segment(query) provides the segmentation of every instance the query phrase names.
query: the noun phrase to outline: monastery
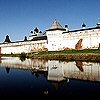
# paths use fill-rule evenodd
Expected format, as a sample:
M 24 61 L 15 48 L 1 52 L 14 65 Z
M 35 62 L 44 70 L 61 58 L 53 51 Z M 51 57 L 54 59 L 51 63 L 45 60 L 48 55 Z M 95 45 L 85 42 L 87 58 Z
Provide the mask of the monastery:
M 5 41 L 2 43 L 0 43 L 0 54 L 18 54 L 23 52 L 25 53 L 29 53 L 41 51 L 47 51 L 45 50 L 52 51 L 58 51 L 72 49 L 80 50 L 85 49 L 99 49 L 100 47 L 100 23 L 97 23 L 95 27 L 90 28 L 86 28 L 86 26 L 83 22 L 82 27 L 83 28 L 76 30 L 70 30 L 68 29 L 68 25 L 65 25 L 65 28 L 62 27 L 59 22 L 55 19 L 54 21 L 48 30 L 44 30 L 46 31 L 43 33 L 42 32 L 37 29 L 39 28 L 34 29 L 34 31 L 31 31 L 31 35 L 27 40 L 26 38 L 22 41 L 11 42 L 8 38 L 10 37 L 7 34 Z

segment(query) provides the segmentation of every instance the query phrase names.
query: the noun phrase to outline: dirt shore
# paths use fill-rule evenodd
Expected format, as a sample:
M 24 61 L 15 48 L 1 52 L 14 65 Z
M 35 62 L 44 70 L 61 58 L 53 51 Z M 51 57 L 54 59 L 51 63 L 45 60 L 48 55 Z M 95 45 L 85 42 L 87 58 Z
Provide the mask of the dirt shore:
M 44 59 L 57 60 L 63 60 L 74 61 L 78 60 L 79 61 L 91 61 L 100 62 L 100 54 L 96 53 L 98 54 L 92 53 L 78 53 L 76 54 L 50 54 L 36 55 L 32 56 L 32 58 Z

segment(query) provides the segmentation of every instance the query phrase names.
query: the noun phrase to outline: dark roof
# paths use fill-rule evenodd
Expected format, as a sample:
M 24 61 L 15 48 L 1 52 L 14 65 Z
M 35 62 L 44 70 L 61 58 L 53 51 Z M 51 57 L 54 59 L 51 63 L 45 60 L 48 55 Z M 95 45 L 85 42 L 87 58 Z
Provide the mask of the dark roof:
M 31 40 L 24 41 L 20 41 L 10 42 L 11 43 L 16 43 L 21 42 L 34 41 L 43 40 L 47 40 L 47 36 L 42 36 L 40 37 L 35 37 Z M 4 43 L 0 43 L 0 45 L 3 44 L 10 44 L 7 42 L 2 42 Z
M 39 32 L 39 29 L 37 27 L 33 30 L 37 33 Z
M 7 35 L 4 42 L 8 43 L 12 42 L 11 41 L 8 35 Z
M 86 27 L 86 26 L 83 22 L 82 27 Z
M 100 27 L 95 27 L 91 28 L 89 28 L 83 29 L 73 30 L 66 32 L 62 32 L 64 33 L 73 32 L 82 31 L 95 29 L 100 29 Z
M 27 42 L 25 41 L 16 41 L 15 42 L 11 42 L 9 43 L 14 43 L 23 42 Z M 7 42 L 2 42 L 4 43 L 0 43 L 1 44 L 10 44 Z M 26 41 L 30 41 L 32 40 L 28 40 Z
M 39 37 L 35 37 L 31 40 L 33 41 L 42 40 L 47 40 L 47 36 L 40 36 Z
M 53 29 L 49 29 L 45 31 L 50 31 L 61 30 L 66 31 L 66 29 L 62 29 L 57 28 Z

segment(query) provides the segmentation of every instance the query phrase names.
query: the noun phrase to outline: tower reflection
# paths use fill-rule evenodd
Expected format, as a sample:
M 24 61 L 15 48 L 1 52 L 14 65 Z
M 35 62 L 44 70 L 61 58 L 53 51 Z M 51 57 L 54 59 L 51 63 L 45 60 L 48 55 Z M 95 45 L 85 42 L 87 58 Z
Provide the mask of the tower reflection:
M 6 69 L 7 75 L 10 71 L 10 68 L 6 67 Z
M 84 70 L 83 69 L 83 65 L 82 61 L 75 61 L 76 63 L 77 69 L 78 67 L 80 71 L 83 72 Z

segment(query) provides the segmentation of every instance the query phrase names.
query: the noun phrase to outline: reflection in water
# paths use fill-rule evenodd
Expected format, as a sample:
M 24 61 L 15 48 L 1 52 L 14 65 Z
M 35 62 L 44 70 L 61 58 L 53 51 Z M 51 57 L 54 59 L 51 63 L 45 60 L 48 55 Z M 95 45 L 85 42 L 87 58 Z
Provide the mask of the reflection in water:
M 34 71 L 36 72 L 32 71 L 31 70 L 32 75 L 36 77 L 36 78 L 40 78 L 38 77 L 42 75 L 44 78 L 45 76 L 45 80 L 48 74 L 47 71 L 43 72 L 44 71 Z
M 83 72 L 83 65 L 82 61 L 74 61 L 76 62 L 76 66 L 80 69 L 79 70 Z
M 11 68 L 6 67 L 6 69 L 7 75 L 9 73 L 10 69 Z
M 54 60 L 49 60 L 31 59 L 27 59 L 24 61 L 23 62 L 16 57 L 12 58 L 13 57 L 4 57 L 0 60 L 2 60 L 0 64 L 0 76 L 3 76 L 1 77 L 0 78 L 0 97 L 2 93 L 2 95 L 5 95 L 5 89 L 6 91 L 6 96 L 8 93 L 11 97 L 11 94 L 18 96 L 19 95 L 30 96 L 31 94 L 32 98 L 34 96 L 38 97 L 41 95 L 49 96 L 53 96 L 57 97 L 62 96 L 67 97 L 74 98 L 74 100 L 79 98 L 80 100 L 79 96 L 83 98 L 83 100 L 86 100 L 88 95 L 89 97 L 93 96 L 95 97 L 99 96 L 100 92 L 100 64 L 98 63 L 88 62 L 84 62 L 76 61 L 70 62 Z M 6 67 L 7 77 L 3 70 L 3 68 L 5 69 Z M 11 69 L 13 70 L 10 71 L 10 68 Z
M 64 76 L 63 66 L 61 65 L 59 65 L 59 61 L 48 61 L 48 80 L 55 81 L 61 81 L 65 79 Z
M 61 81 L 59 82 L 55 81 L 57 82 L 53 81 L 51 82 L 53 83 L 51 83 L 54 87 L 57 91 L 58 90 L 63 86 L 66 81 Z
M 22 62 L 26 60 L 26 54 L 23 52 L 22 52 L 19 57 Z
M 38 79 L 39 75 L 38 72 L 37 74 L 36 72 L 35 75 Z
M 9 73 L 10 68 L 16 68 L 20 69 L 31 70 L 32 73 L 36 72 L 35 73 L 38 78 L 40 76 L 36 73 L 38 72 L 42 72 L 45 73 L 45 72 L 49 73 L 47 75 L 47 80 L 56 81 L 61 81 L 66 80 L 67 77 L 68 79 L 72 78 L 85 80 L 96 81 L 100 81 L 100 65 L 99 63 L 87 62 L 76 61 L 70 62 L 60 61 L 60 62 L 57 60 L 48 60 L 34 59 L 30 60 L 32 59 L 27 59 L 23 62 L 18 59 L 20 58 L 14 57 L 16 58 L 10 57 L 3 57 L 2 59 L 2 63 L 0 63 L 1 68 L 2 67 L 6 67 L 7 73 Z
M 1 55 L 0 57 L 0 64 L 1 62 Z
M 20 59 L 22 62 L 26 60 L 26 58 L 22 57 L 20 57 Z

